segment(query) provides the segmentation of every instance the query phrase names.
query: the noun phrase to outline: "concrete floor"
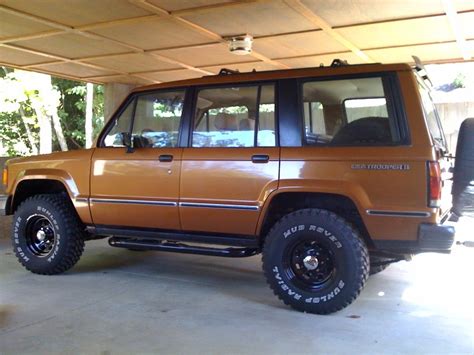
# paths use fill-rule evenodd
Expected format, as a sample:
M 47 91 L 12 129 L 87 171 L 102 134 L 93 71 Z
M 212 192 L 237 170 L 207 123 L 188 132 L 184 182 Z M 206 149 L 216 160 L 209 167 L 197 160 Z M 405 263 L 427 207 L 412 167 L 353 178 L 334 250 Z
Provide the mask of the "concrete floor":
M 108 247 L 106 241 L 89 241 L 82 259 L 74 269 L 61 276 L 37 276 L 22 269 L 11 252 L 9 242 L 4 239 L 0 241 L 0 353 L 33 353 L 37 354 L 68 353 L 124 354 L 129 353 L 192 354 L 340 354 L 425 353 L 474 354 L 474 248 L 457 247 L 451 255 L 431 254 L 418 255 L 411 263 L 401 262 L 370 278 L 365 289 L 354 304 L 333 315 L 321 316 L 299 313 L 283 305 L 269 290 L 262 275 L 259 256 L 246 259 L 230 259 L 152 252 L 134 252 Z M 465 225 L 465 233 L 470 233 L 474 224 Z

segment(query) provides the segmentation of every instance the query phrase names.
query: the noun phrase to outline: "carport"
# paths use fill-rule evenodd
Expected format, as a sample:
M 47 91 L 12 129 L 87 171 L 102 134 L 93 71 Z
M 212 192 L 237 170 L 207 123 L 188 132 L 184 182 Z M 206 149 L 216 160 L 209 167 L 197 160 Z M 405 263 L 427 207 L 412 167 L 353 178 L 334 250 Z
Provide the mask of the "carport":
M 334 58 L 347 60 L 350 64 L 412 62 L 412 55 L 416 55 L 425 63 L 459 62 L 472 59 L 474 48 L 474 7 L 470 0 L 362 1 L 309 1 L 296 0 L 274 1 L 232 1 L 104 0 L 98 1 L 78 0 L 67 2 L 56 0 L 39 1 L 19 0 L 1 0 L 0 65 L 35 71 L 77 80 L 106 84 L 107 117 L 129 89 L 136 86 L 217 74 L 222 67 L 244 72 L 329 65 Z M 253 36 L 253 50 L 249 55 L 239 56 L 230 53 L 228 46 L 229 39 L 246 34 Z
M 410 264 L 403 262 L 372 278 L 358 301 L 352 306 L 334 315 L 324 317 L 300 314 L 282 306 L 265 286 L 258 257 L 242 261 L 148 252 L 140 253 L 108 248 L 105 241 L 90 241 L 86 255 L 74 270 L 63 276 L 45 277 L 29 274 L 17 266 L 6 238 L 0 238 L 0 352 L 42 353 L 75 352 L 127 353 L 135 352 L 190 353 L 399 353 L 472 353 L 474 348 L 472 299 L 474 295 L 472 283 L 460 269 L 471 270 L 474 265 L 469 250 L 456 250 L 453 256 L 423 254 Z M 471 0 L 325 1 L 320 0 L 244 1 L 210 0 L 0 0 L 0 65 L 105 85 L 105 117 L 109 117 L 124 97 L 136 86 L 218 74 L 222 67 L 246 72 L 330 65 L 336 57 L 351 64 L 411 62 L 413 54 L 426 63 L 449 63 L 471 61 L 474 55 L 474 4 Z M 252 52 L 246 55 L 236 55 L 228 49 L 231 39 L 247 35 L 253 38 Z

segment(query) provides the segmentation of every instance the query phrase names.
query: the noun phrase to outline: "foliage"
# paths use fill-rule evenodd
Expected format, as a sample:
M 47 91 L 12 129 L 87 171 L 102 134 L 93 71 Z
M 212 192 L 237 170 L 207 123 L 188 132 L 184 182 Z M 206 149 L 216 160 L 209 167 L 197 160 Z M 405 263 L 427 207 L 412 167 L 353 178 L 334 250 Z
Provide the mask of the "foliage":
M 467 87 L 465 85 L 466 76 L 464 74 L 460 73 L 458 73 L 454 80 L 453 79 L 452 86 L 455 88 L 463 88 Z
M 86 94 L 86 84 L 84 83 L 58 78 L 52 78 L 53 85 L 60 93 L 60 102 L 58 108 L 58 114 L 61 120 L 68 145 L 72 149 L 77 149 L 85 146 L 85 128 Z M 104 95 L 103 86 L 94 85 L 94 96 L 93 117 L 94 137 L 98 134 L 104 123 Z
M 31 97 L 37 93 L 25 90 L 20 79 L 16 78 L 13 71 L 4 67 L 0 67 L 0 139 L 1 147 L 8 156 L 21 155 L 26 155 L 30 154 L 34 151 L 34 147 L 32 147 L 28 138 L 26 125 L 28 125 L 33 139 L 38 140 L 39 132 L 39 127 L 33 110 L 31 104 Z
M 36 154 L 38 152 L 40 127 L 38 114 L 42 113 L 50 117 L 57 113 L 69 149 L 77 149 L 85 146 L 85 136 L 86 84 L 84 83 L 57 78 L 52 78 L 43 74 L 32 73 L 0 67 L 0 153 L 7 154 L 11 156 Z M 95 136 L 103 126 L 104 98 L 103 86 L 94 84 L 93 124 Z M 56 135 L 53 133 L 53 150 L 60 150 Z

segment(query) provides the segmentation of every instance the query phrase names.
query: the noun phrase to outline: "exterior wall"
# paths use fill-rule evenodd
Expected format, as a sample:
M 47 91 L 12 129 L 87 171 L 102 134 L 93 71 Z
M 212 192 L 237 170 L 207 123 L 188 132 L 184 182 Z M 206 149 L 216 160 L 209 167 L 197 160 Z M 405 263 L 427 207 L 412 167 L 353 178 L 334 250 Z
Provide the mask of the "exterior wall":
M 459 127 L 464 120 L 469 117 L 474 117 L 474 102 L 450 102 L 448 103 L 436 103 L 436 106 L 442 120 L 443 126 L 450 150 L 454 155 L 459 131 Z
M 108 120 L 125 98 L 132 90 L 136 86 L 116 83 L 109 83 L 104 85 L 104 116 L 106 121 Z

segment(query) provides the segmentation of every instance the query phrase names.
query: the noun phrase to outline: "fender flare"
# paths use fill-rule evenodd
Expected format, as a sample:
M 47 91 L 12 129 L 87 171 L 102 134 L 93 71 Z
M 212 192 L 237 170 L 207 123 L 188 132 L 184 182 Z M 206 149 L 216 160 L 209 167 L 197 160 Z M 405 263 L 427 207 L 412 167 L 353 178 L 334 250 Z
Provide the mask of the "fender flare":
M 331 187 L 318 184 L 314 184 L 315 187 L 283 187 L 271 192 L 265 200 L 261 207 L 261 211 L 255 231 L 256 235 L 259 236 L 267 216 L 268 210 L 274 198 L 284 193 L 306 193 L 310 194 L 313 193 L 337 195 L 348 199 L 353 203 L 365 225 L 365 211 L 370 204 L 370 199 L 361 186 L 351 184 L 348 186 L 343 182 L 341 182 L 341 186 L 336 188 L 332 185 Z

